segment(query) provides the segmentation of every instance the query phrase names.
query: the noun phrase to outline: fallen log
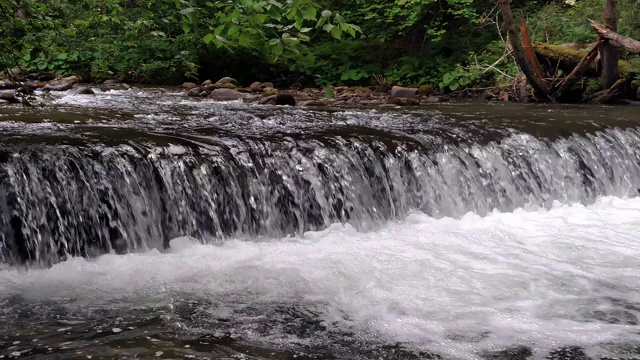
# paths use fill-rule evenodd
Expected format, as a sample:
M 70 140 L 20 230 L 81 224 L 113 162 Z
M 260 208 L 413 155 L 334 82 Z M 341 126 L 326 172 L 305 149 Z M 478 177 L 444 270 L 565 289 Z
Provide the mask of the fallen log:
M 581 60 L 570 74 L 565 77 L 560 86 L 557 92 L 557 97 L 562 97 L 590 66 L 591 64 L 596 58 L 598 54 L 598 48 L 599 44 L 596 44 Z
M 595 29 L 599 36 L 606 39 L 611 40 L 612 45 L 622 48 L 630 53 L 636 54 L 640 54 L 640 41 L 621 35 L 609 29 L 604 25 L 591 20 L 591 26 Z
M 582 60 L 589 51 L 577 50 L 566 47 L 544 43 L 534 43 L 533 46 L 535 52 L 540 57 L 559 62 L 559 68 L 566 72 L 571 72 Z M 623 76 L 640 73 L 640 68 L 635 68 L 627 61 L 621 60 L 618 62 L 619 72 Z M 597 68 L 595 62 L 591 62 L 589 66 L 584 72 L 590 75 L 596 75 Z M 553 65 L 554 69 L 556 64 Z

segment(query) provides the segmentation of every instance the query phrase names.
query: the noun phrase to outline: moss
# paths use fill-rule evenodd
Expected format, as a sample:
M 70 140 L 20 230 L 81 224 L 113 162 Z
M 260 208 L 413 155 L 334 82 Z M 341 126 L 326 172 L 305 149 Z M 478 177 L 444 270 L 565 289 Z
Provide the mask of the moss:
M 584 49 L 578 50 L 562 46 L 545 43 L 535 43 L 533 46 L 535 52 L 539 55 L 543 57 L 560 61 L 565 69 L 563 69 L 569 71 L 579 63 L 589 51 L 590 49 Z M 618 64 L 620 74 L 625 77 L 634 74 L 640 73 L 640 69 L 636 68 L 630 63 L 624 60 L 620 60 Z M 590 66 L 591 73 L 597 71 L 596 63 L 594 60 Z
M 591 78 L 587 80 L 583 98 L 588 98 L 592 96 L 596 93 L 602 90 L 603 88 L 602 80 L 599 78 Z

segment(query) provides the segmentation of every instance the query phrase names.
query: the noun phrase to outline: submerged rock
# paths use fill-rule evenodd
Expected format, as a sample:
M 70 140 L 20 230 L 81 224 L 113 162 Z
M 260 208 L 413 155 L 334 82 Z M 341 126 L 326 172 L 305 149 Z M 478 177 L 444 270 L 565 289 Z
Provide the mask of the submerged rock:
M 187 92 L 187 96 L 196 97 L 200 96 L 200 93 L 204 90 L 200 87 L 196 87 L 189 89 L 189 91 Z
M 283 105 L 294 106 L 296 105 L 296 101 L 293 95 L 285 93 L 280 93 L 275 96 L 275 104 L 278 105 Z
M 413 105 L 413 106 L 421 104 L 419 100 L 414 98 L 405 98 L 393 97 L 387 100 L 387 104 L 390 104 L 400 106 L 408 106 Z
M 5 92 L 4 93 L 0 93 L 0 100 L 3 100 L 7 102 L 8 103 L 13 104 L 20 103 L 20 101 L 13 93 Z
M 89 87 L 84 87 L 80 89 L 79 89 L 77 93 L 77 94 L 84 95 L 95 95 L 95 93 L 93 89 Z

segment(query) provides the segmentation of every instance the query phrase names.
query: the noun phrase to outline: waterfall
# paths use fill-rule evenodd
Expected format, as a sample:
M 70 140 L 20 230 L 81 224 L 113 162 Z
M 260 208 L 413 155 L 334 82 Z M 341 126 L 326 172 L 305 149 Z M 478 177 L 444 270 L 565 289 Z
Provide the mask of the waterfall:
M 191 236 L 204 242 L 215 243 L 230 237 L 240 237 L 260 241 L 322 229 L 336 222 L 348 223 L 365 232 L 386 221 L 404 218 L 414 210 L 435 217 L 459 217 L 469 212 L 484 215 L 494 210 L 508 211 L 527 206 L 549 207 L 554 201 L 591 204 L 599 195 L 637 196 L 640 182 L 640 131 L 632 127 L 625 129 L 615 128 L 549 139 L 517 131 L 486 141 L 428 141 L 418 136 L 387 137 L 374 133 L 330 133 L 308 136 L 286 134 L 258 136 L 224 135 L 208 142 L 194 136 L 188 140 L 130 140 L 117 143 L 45 143 L 5 145 L 0 149 L 0 262 L 51 265 L 72 256 L 94 257 L 107 252 L 124 253 L 166 248 L 170 239 L 180 236 Z

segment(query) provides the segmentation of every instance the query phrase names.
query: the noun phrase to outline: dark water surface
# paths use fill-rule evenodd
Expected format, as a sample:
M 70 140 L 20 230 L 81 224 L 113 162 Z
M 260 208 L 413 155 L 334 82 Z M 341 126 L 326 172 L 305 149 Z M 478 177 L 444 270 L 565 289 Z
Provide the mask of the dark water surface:
M 61 94 L 42 110 L 0 109 L 0 358 L 55 359 L 63 358 L 410 359 L 639 358 L 640 348 L 640 117 L 633 107 L 605 107 L 459 103 L 406 108 L 295 108 L 195 101 L 175 94 L 159 95 L 114 91 L 93 96 Z

